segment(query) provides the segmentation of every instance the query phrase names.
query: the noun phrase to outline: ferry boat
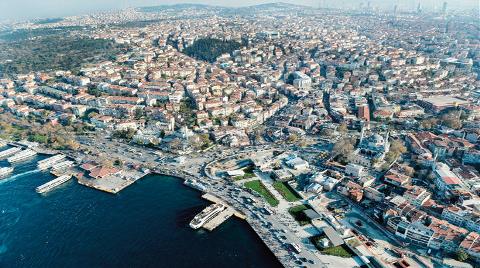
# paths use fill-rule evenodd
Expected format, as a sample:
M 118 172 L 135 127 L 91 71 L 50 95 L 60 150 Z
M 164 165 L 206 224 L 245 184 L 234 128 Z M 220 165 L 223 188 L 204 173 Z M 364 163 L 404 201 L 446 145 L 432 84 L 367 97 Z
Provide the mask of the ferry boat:
M 34 156 L 37 154 L 36 152 L 30 149 L 26 149 L 8 158 L 7 161 L 11 163 L 22 161 Z
M 7 149 L 0 152 L 0 158 L 8 157 L 22 150 L 20 149 L 22 148 L 17 147 L 13 147 L 8 149 Z
M 70 167 L 74 165 L 74 161 L 67 160 L 62 162 L 61 162 L 52 166 L 52 170 L 54 171 Z
M 207 189 L 206 186 L 194 179 L 188 179 L 184 181 L 184 185 L 185 185 L 189 186 L 193 188 L 204 192 Z
M 0 168 L 0 179 L 5 177 L 12 172 L 13 172 L 14 168 L 12 167 L 4 167 Z
M 65 158 L 67 156 L 60 154 L 56 154 L 58 155 L 55 155 L 46 159 L 39 161 L 37 164 L 38 169 L 43 170 L 47 169 L 51 167 L 57 163 Z
M 196 229 L 200 228 L 201 227 L 216 216 L 221 212 L 226 209 L 226 206 L 222 204 L 212 204 L 203 210 L 193 218 L 193 219 L 189 224 L 191 228 Z
M 37 193 L 44 193 L 49 191 L 57 187 L 71 179 L 72 176 L 70 175 L 63 175 L 59 177 L 42 185 L 37 187 L 36 190 Z

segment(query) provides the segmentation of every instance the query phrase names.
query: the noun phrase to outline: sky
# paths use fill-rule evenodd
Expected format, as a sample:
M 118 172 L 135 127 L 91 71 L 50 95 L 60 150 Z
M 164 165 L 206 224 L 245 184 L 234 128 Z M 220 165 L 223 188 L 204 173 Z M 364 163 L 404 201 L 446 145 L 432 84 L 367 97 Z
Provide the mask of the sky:
M 187 1 L 183 0 L 0 0 L 0 21 L 13 19 L 18 20 L 37 18 L 47 18 L 68 16 L 72 15 L 87 14 L 93 12 L 132 7 L 167 4 L 184 3 L 200 3 L 227 6 L 244 6 L 258 4 L 262 3 L 277 2 L 276 0 L 190 0 Z M 417 5 L 419 1 L 422 2 L 422 7 L 427 8 L 440 7 L 443 2 L 442 0 L 294 0 L 284 0 L 281 2 L 287 2 L 318 7 L 322 3 L 327 6 L 337 5 L 344 6 L 359 6 L 360 2 L 364 2 L 365 7 L 368 1 L 373 5 L 382 5 L 387 8 L 396 4 L 401 8 L 401 6 L 409 7 L 413 7 Z M 449 8 L 478 8 L 480 4 L 480 0 L 445 0 L 448 4 Z

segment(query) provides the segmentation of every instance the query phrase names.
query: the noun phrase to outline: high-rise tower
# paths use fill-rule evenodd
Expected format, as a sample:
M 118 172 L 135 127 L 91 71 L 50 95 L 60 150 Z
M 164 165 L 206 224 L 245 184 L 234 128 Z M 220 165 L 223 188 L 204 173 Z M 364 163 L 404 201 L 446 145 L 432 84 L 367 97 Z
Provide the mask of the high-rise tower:
M 447 12 L 447 2 L 445 2 L 447 1 L 443 2 L 442 11 L 442 15 L 445 16 Z

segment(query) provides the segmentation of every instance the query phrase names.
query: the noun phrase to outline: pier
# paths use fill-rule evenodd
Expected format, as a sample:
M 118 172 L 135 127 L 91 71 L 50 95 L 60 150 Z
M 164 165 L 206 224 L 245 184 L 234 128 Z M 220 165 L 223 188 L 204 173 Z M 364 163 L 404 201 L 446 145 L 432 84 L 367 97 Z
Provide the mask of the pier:
M 115 194 L 121 191 L 145 176 L 146 175 L 150 174 L 150 172 L 142 172 L 131 170 L 124 170 L 119 174 L 118 174 L 99 179 L 87 178 L 82 176 L 78 176 L 77 179 L 79 184 L 102 191 L 108 193 Z
M 214 195 L 209 193 L 202 194 L 202 198 L 214 203 L 226 205 L 224 206 L 228 207 L 213 218 L 204 224 L 205 225 L 201 226 L 209 231 L 212 231 L 233 215 L 241 219 L 246 219 L 246 216 L 242 213 L 238 211 L 231 206 L 226 202 L 220 198 Z
M 222 224 L 225 220 L 229 219 L 232 215 L 234 215 L 235 210 L 233 208 L 229 207 L 227 207 L 224 211 L 220 212 L 217 216 L 212 219 L 204 224 L 203 227 L 203 228 L 209 230 L 207 231 L 212 231 L 217 227 Z

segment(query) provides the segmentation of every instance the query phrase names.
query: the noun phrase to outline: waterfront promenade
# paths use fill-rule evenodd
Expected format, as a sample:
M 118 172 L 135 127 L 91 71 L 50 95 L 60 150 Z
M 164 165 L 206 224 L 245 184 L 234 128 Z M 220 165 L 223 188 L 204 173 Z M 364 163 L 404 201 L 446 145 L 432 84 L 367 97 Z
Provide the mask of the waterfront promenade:
M 326 267 L 318 257 L 308 249 L 304 249 L 301 254 L 296 254 L 290 251 L 286 243 L 294 243 L 302 245 L 300 238 L 296 237 L 294 232 L 282 223 L 277 215 L 264 216 L 264 221 L 258 218 L 258 208 L 266 205 L 262 200 L 255 206 L 251 204 L 245 204 L 241 198 L 250 198 L 254 199 L 254 196 L 235 184 L 231 184 L 218 177 L 208 172 L 208 163 L 215 159 L 220 159 L 240 153 L 250 153 L 267 149 L 273 149 L 266 146 L 253 146 L 235 150 L 225 150 L 221 154 L 210 151 L 206 153 L 195 155 L 186 163 L 182 165 L 175 165 L 157 162 L 152 159 L 147 161 L 136 158 L 130 158 L 131 161 L 145 166 L 154 167 L 146 172 L 131 170 L 134 174 L 130 174 L 126 173 L 122 176 L 114 176 L 108 179 L 98 179 L 94 180 L 82 178 L 78 178 L 79 183 L 99 190 L 114 194 L 119 192 L 131 185 L 144 176 L 151 173 L 177 177 L 185 180 L 190 179 L 194 179 L 202 183 L 208 187 L 203 191 L 217 198 L 210 201 L 225 202 L 236 212 L 233 213 L 245 219 L 265 244 L 281 263 L 285 267 L 297 267 L 294 261 L 300 257 L 315 261 L 315 264 L 307 263 L 303 263 L 307 267 Z M 71 152 L 68 156 L 80 162 L 95 160 L 90 156 Z M 288 241 L 281 241 L 278 237 L 278 232 L 285 232 Z M 143 148 L 137 148 L 137 150 L 143 153 L 143 157 L 151 155 L 151 152 Z M 233 191 L 239 191 L 237 197 L 233 198 L 227 194 Z M 219 223 L 211 224 L 212 229 Z M 128 168 L 126 172 L 130 171 Z

